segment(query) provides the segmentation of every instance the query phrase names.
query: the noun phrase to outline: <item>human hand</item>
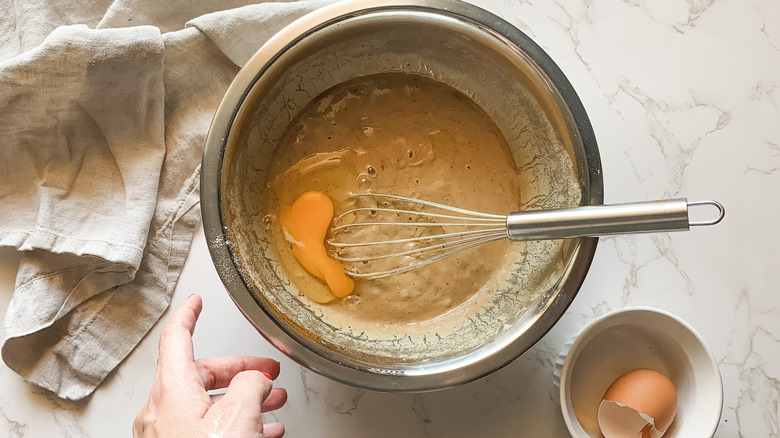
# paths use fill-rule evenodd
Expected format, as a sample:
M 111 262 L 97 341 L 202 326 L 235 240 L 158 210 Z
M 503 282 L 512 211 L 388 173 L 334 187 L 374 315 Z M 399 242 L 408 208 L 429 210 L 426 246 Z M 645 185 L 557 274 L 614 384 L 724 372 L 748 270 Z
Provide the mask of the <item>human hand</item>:
M 235 438 L 250 437 L 280 438 L 284 433 L 284 427 L 279 423 L 263 424 L 261 413 L 278 409 L 286 402 L 287 394 L 284 388 L 274 388 L 271 380 L 279 375 L 279 364 L 276 360 L 245 356 L 225 357 L 194 360 L 192 334 L 202 307 L 202 299 L 197 295 L 192 295 L 178 307 L 161 333 L 156 375 L 147 402 L 138 414 L 133 424 L 133 434 L 135 438 L 196 438 L 227 437 Z M 210 395 L 207 391 L 228 387 L 224 394 Z

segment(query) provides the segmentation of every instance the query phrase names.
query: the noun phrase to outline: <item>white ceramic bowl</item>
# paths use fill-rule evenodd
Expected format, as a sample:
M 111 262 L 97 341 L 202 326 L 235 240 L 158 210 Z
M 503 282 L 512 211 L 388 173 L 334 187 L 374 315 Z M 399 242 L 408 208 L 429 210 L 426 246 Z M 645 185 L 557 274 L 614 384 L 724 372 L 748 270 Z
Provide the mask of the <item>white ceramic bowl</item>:
M 658 309 L 634 307 L 615 311 L 592 323 L 575 338 L 567 351 L 562 352 L 556 372 L 559 376 L 558 385 L 563 418 L 573 438 L 603 437 L 598 425 L 597 416 L 599 404 L 606 390 L 615 379 L 626 372 L 639 368 L 655 369 L 668 377 L 676 387 L 678 394 L 678 405 L 675 418 L 663 438 L 688 437 L 712 437 L 719 424 L 723 400 L 722 380 L 718 366 L 702 339 L 691 326 L 674 315 Z

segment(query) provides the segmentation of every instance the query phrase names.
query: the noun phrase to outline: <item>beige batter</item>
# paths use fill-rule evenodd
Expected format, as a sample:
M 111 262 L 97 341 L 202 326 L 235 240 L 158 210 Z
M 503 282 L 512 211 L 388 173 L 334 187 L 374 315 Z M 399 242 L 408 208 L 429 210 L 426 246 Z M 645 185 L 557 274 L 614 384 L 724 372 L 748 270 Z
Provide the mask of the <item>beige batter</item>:
M 355 206 L 348 194 L 362 192 L 387 193 L 419 198 L 473 210 L 501 214 L 520 209 L 519 178 L 507 144 L 496 126 L 474 103 L 451 87 L 423 77 L 405 74 L 382 74 L 363 77 L 334 87 L 317 98 L 297 116 L 281 140 L 272 161 L 263 202 L 269 214 L 264 219 L 275 253 L 294 284 L 304 292 L 324 293 L 328 286 L 304 270 L 292 257 L 289 244 L 279 230 L 278 215 L 302 193 L 312 190 L 324 192 L 334 201 L 336 215 Z M 519 251 L 520 245 L 501 240 L 404 274 L 385 279 L 357 281 L 353 295 L 324 305 L 331 314 L 378 325 L 401 324 L 424 326 L 446 315 L 461 312 L 467 315 L 476 312 L 498 283 L 504 280 L 515 257 L 505 257 L 509 251 Z

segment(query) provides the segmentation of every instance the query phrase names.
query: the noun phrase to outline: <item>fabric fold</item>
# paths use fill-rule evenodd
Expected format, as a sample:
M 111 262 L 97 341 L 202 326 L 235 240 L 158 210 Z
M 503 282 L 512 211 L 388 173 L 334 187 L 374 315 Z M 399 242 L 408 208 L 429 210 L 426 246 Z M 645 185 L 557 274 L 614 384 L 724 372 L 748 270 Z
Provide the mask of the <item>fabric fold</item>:
M 186 25 L 196 27 L 209 37 L 232 62 L 241 68 L 265 42 L 286 26 L 307 13 L 333 2 L 333 0 L 305 0 L 296 2 L 271 2 L 249 5 L 239 8 L 206 14 L 189 21 Z
M 36 48 L 0 63 L 0 139 L 0 205 L 0 244 L 24 251 L 14 293 L 4 320 L 3 359 L 9 367 L 32 382 L 68 398 L 86 395 L 62 390 L 71 383 L 60 375 L 88 372 L 78 362 L 86 346 L 72 336 L 87 329 L 96 309 L 84 303 L 95 303 L 105 291 L 134 280 L 141 265 L 157 201 L 159 177 L 165 154 L 164 125 L 163 39 L 158 29 L 152 26 L 97 31 L 78 25 L 58 27 Z M 106 364 L 94 358 L 90 363 Z
M 23 250 L 43 249 L 50 252 L 98 256 L 112 262 L 138 267 L 155 204 L 158 178 L 164 155 L 163 45 L 160 31 L 153 27 L 105 31 L 95 31 L 82 26 L 64 26 L 56 30 L 36 49 L 0 63 L 0 135 L 3 145 L 0 151 L 0 200 L 3 206 L 0 228 L 0 244 Z
M 20 23 L 37 23 L 38 18 L 28 10 L 14 16 L 15 25 L 0 24 L 0 42 L 24 36 L 24 40 L 0 54 L 0 211 L 0 246 L 10 246 L 23 251 L 15 288 L 4 322 L 4 339 L 0 352 L 5 363 L 26 380 L 67 399 L 78 400 L 89 396 L 113 369 L 125 359 L 167 309 L 199 221 L 199 170 L 205 139 L 216 108 L 237 71 L 273 34 L 303 14 L 330 2 L 315 0 L 247 5 L 252 0 L 232 0 L 219 6 L 208 0 L 159 3 L 134 0 L 101 1 L 96 7 L 106 12 L 99 21 L 94 11 L 83 14 L 85 24 L 58 27 L 41 42 L 39 36 L 53 24 L 28 31 L 19 28 Z M 70 5 L 58 0 L 41 12 L 68 10 L 60 16 L 72 23 L 79 19 L 78 8 L 89 8 L 80 0 Z M 23 52 L 3 61 L 3 53 Z M 5 10 L 0 17 L 14 15 Z

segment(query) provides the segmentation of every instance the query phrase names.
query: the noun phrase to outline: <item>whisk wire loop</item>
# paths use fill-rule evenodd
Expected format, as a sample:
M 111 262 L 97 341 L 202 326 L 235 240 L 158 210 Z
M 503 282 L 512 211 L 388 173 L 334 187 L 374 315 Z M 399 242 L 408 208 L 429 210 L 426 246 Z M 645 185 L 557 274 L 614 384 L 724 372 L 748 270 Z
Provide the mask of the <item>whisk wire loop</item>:
M 435 244 L 409 250 L 389 253 L 382 253 L 374 255 L 361 257 L 343 257 L 337 254 L 333 256 L 338 260 L 346 262 L 359 262 L 375 260 L 386 258 L 414 255 L 430 251 L 441 251 L 473 242 L 483 242 L 487 239 L 498 238 L 505 238 L 506 234 L 504 230 L 497 230 L 500 232 L 488 234 L 483 234 L 467 238 L 463 238 L 458 240 Z M 374 245 L 388 245 L 411 240 L 409 239 L 394 240 L 379 242 L 370 242 Z
M 503 228 L 497 228 L 477 230 L 459 232 L 455 232 L 444 234 L 430 235 L 400 239 L 377 241 L 340 242 L 331 239 L 327 241 L 328 245 L 337 248 L 362 247 L 366 247 L 378 245 L 385 245 L 403 243 L 423 242 L 437 240 L 441 241 L 457 239 L 470 236 L 480 236 L 488 234 L 493 235 L 499 233 L 505 237 L 507 229 Z M 383 223 L 372 223 L 372 225 L 386 225 Z
M 505 234 L 486 238 L 470 244 L 459 247 L 423 260 L 418 261 L 389 270 L 374 272 L 362 272 L 352 269 L 348 269 L 347 272 L 351 277 L 369 280 L 374 280 L 405 273 L 456 254 L 460 252 L 474 248 L 488 243 L 506 238 Z
M 494 224 L 497 223 L 504 223 L 507 217 L 503 216 L 497 218 L 483 217 L 473 217 L 449 215 L 431 213 L 420 211 L 407 210 L 375 207 L 376 208 L 365 207 L 348 210 L 335 218 L 335 222 L 337 223 L 341 221 L 346 217 L 363 212 L 367 212 L 372 215 L 382 212 L 387 213 L 398 213 L 404 215 L 412 215 L 430 217 L 461 220 L 468 221 L 487 221 Z M 336 230 L 344 225 L 332 228 Z
M 373 198 L 385 198 L 403 202 L 409 204 L 413 204 L 435 208 L 439 209 L 463 214 L 468 216 L 499 219 L 503 221 L 506 219 L 506 215 L 500 215 L 484 213 L 459 208 L 443 204 L 436 203 L 424 200 L 413 198 L 394 195 L 369 193 L 357 193 L 350 196 L 354 198 L 368 197 Z
M 331 229 L 332 236 L 327 242 L 333 257 L 347 264 L 347 273 L 354 278 L 377 279 L 408 272 L 475 247 L 507 238 L 506 216 L 477 212 L 423 200 L 394 195 L 366 193 L 351 195 L 354 200 L 370 198 L 372 206 L 358 206 L 337 216 Z M 389 238 L 372 239 L 377 229 Z

